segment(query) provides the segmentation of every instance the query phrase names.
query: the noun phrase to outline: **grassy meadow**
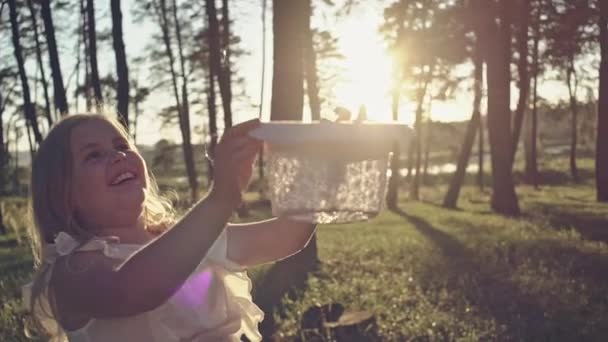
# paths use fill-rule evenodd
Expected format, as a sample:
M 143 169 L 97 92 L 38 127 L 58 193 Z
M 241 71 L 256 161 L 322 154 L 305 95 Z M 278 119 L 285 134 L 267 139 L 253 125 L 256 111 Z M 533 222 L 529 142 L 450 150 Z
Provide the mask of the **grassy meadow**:
M 294 340 L 301 337 L 300 323 L 303 312 L 315 304 L 340 303 L 350 310 L 366 310 L 375 313 L 378 329 L 378 340 L 387 341 L 606 341 L 608 335 L 608 205 L 596 203 L 593 179 L 593 160 L 581 158 L 579 162 L 585 180 L 576 184 L 568 182 L 566 158 L 541 165 L 546 181 L 538 190 L 521 184 L 517 189 L 523 214 L 513 218 L 496 215 L 489 208 L 490 193 L 468 184 L 462 191 L 457 211 L 440 207 L 446 188 L 444 180 L 430 179 L 428 185 L 422 188 L 422 202 L 409 201 L 401 194 L 400 210 L 393 212 L 385 211 L 373 220 L 350 224 L 320 226 L 318 232 L 320 268 L 308 276 L 304 286 L 285 296 L 273 314 L 277 330 L 274 336 L 276 340 Z M 9 199 L 7 207 L 9 221 L 17 227 L 9 236 L 0 236 L 0 341 L 24 341 L 22 322 L 24 312 L 19 300 L 19 287 L 31 276 L 32 266 L 26 243 L 18 241 L 19 231 L 24 228 L 22 199 Z M 269 216 L 269 210 L 254 192 L 246 196 L 252 204 L 249 221 Z M 258 287 L 272 266 L 268 265 L 251 270 L 254 287 L 254 298 L 265 295 L 264 288 Z

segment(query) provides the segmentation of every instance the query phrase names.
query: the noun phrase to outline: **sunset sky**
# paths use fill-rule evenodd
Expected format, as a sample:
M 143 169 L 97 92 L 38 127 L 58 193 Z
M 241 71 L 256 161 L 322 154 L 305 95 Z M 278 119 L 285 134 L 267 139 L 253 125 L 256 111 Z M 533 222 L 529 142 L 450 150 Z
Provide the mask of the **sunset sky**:
M 374 1 L 374 5 L 359 6 L 347 17 L 336 17 L 335 10 L 324 5 L 319 5 L 312 20 L 312 26 L 331 31 L 338 39 L 339 52 L 345 57 L 340 67 L 343 72 L 338 83 L 333 86 L 332 92 L 335 96 L 322 109 L 322 116 L 332 117 L 332 108 L 339 105 L 356 112 L 360 105 L 367 105 L 369 120 L 391 121 L 390 81 L 391 77 L 391 62 L 378 29 L 382 21 L 382 5 Z M 262 14 L 260 1 L 241 1 L 238 6 L 233 5 L 231 9 L 235 25 L 232 30 L 242 38 L 241 47 L 249 53 L 235 61 L 240 74 L 245 80 L 245 92 L 249 99 L 249 103 L 233 103 L 234 123 L 258 116 L 260 97 L 262 58 Z M 144 106 L 144 114 L 138 127 L 138 144 L 153 144 L 161 138 L 167 138 L 176 142 L 180 140 L 177 129 L 161 129 L 155 114 L 159 109 L 173 103 L 173 97 L 168 93 L 154 93 Z M 131 15 L 132 1 L 123 1 L 125 43 L 129 60 L 146 53 L 146 45 L 157 28 L 149 23 L 135 24 Z M 470 116 L 472 96 L 469 83 L 463 83 L 455 98 L 446 102 L 433 101 L 431 119 L 443 121 L 467 120 Z M 272 1 L 267 1 L 266 58 L 265 91 L 262 120 L 269 120 L 272 71 Z M 74 41 L 60 41 L 63 74 L 66 80 L 75 63 L 72 52 L 76 37 L 70 37 Z M 566 89 L 560 82 L 548 80 L 541 84 L 540 95 L 554 101 L 566 95 Z M 114 54 L 110 43 L 105 43 L 100 52 L 100 74 L 114 73 Z M 404 95 L 400 109 L 400 121 L 411 125 L 414 115 L 414 106 Z M 98 10 L 98 31 L 109 28 L 111 24 L 109 9 Z M 139 84 L 148 83 L 146 66 L 129 65 L 132 78 L 134 70 L 139 69 Z M 465 65 L 455 70 L 461 75 L 467 77 L 471 74 L 471 65 Z M 192 120 L 193 125 L 200 125 L 203 119 L 196 117 Z M 512 100 L 514 105 L 517 100 L 517 92 L 514 86 Z M 80 101 L 80 111 L 84 110 L 84 101 Z M 200 142 L 200 136 L 195 135 L 195 143 Z M 26 141 L 22 141 L 20 145 L 27 149 Z

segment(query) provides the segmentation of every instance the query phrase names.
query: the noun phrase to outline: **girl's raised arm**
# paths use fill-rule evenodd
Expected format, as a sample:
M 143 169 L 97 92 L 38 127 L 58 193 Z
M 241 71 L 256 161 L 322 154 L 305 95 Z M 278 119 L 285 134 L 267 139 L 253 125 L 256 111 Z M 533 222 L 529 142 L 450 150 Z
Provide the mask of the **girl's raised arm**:
M 69 313 L 64 317 L 81 317 L 86 323 L 86 318 L 106 318 L 132 315 L 150 310 L 165 302 L 181 285 L 194 270 L 207 253 L 212 245 L 224 229 L 234 209 L 240 204 L 242 193 L 251 176 L 254 159 L 261 146 L 260 142 L 248 137 L 247 133 L 258 125 L 257 119 L 235 126 L 226 132 L 216 148 L 215 169 L 215 182 L 208 196 L 199 202 L 172 228 L 149 243 L 117 267 L 109 260 L 98 253 L 87 252 L 75 254 L 58 260 L 51 282 L 51 287 L 60 313 Z
M 285 217 L 280 217 L 264 221 L 244 224 L 230 224 L 227 229 L 228 250 L 227 253 L 230 260 L 242 266 L 252 266 L 275 261 L 288 257 L 302 250 L 308 243 L 312 235 L 315 231 L 316 225 L 311 223 L 292 220 Z

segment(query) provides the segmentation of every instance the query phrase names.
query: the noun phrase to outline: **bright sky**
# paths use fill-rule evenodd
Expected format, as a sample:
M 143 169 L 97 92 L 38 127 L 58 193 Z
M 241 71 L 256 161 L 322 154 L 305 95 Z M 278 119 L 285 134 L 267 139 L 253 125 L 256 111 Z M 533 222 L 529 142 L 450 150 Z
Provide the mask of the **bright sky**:
M 391 100 L 390 96 L 391 60 L 386 54 L 385 45 L 378 31 L 382 19 L 382 6 L 370 2 L 369 6 L 362 7 L 353 12 L 350 16 L 336 19 L 333 11 L 318 7 L 312 20 L 313 26 L 329 29 L 339 38 L 338 43 L 340 51 L 345 57 L 343 68 L 345 72 L 333 89 L 335 96 L 331 104 L 344 106 L 356 113 L 360 105 L 366 104 L 370 120 L 391 121 Z M 246 83 L 246 92 L 255 104 L 259 104 L 261 81 L 262 53 L 262 21 L 261 0 L 243 3 L 242 8 L 234 9 L 235 33 L 242 38 L 242 47 L 251 53 L 238 61 L 238 67 Z M 467 120 L 471 114 L 472 93 L 466 89 L 471 86 L 465 83 L 453 99 L 444 102 L 434 101 L 431 110 L 431 119 L 442 121 L 458 121 Z M 267 1 L 266 56 L 265 92 L 262 119 L 269 120 L 272 71 L 272 22 L 271 1 Z M 541 95 L 549 98 L 566 97 L 566 88 L 559 82 L 545 82 L 539 90 Z M 413 123 L 415 106 L 404 97 L 401 101 L 399 120 L 409 124 Z M 258 116 L 258 109 L 246 105 L 240 107 L 237 103 L 233 121 L 238 122 Z M 144 131 L 138 133 L 144 143 L 152 143 L 158 139 L 157 122 L 149 121 Z M 127 33 L 126 38 L 129 52 L 137 53 L 138 46 L 143 44 L 146 38 Z M 332 116 L 333 106 L 322 109 L 321 115 Z M 468 66 L 458 72 L 466 77 L 471 74 Z M 512 100 L 515 107 L 517 91 L 514 84 Z M 127 27 L 126 32 L 134 32 Z M 135 32 L 144 32 L 139 29 Z
M 312 21 L 313 25 L 328 29 L 339 38 L 338 43 L 340 51 L 345 57 L 343 68 L 345 72 L 332 90 L 336 97 L 332 102 L 332 108 L 322 108 L 322 116 L 332 116 L 333 104 L 344 106 L 356 113 L 360 105 L 366 104 L 369 120 L 386 121 L 391 120 L 391 101 L 390 94 L 391 62 L 385 52 L 385 45 L 377 30 L 382 20 L 382 6 L 370 2 L 368 6 L 360 8 L 347 17 L 336 19 L 333 9 L 318 8 Z M 234 32 L 242 38 L 241 47 L 250 54 L 242 57 L 236 62 L 241 76 L 245 79 L 246 87 L 245 91 L 255 106 L 259 104 L 261 81 L 262 53 L 262 21 L 261 0 L 240 2 L 238 8 L 231 8 L 235 24 Z M 174 141 L 180 140 L 177 128 L 164 131 L 155 117 L 155 112 L 173 101 L 170 94 L 154 93 L 144 107 L 144 114 L 138 126 L 138 143 L 153 144 L 161 138 L 168 138 Z M 149 23 L 141 24 L 133 23 L 131 13 L 132 1 L 123 1 L 125 42 L 128 59 L 145 54 L 146 43 L 157 29 Z M 459 121 L 469 119 L 471 110 L 471 94 L 467 84 L 463 84 L 461 92 L 457 93 L 455 98 L 446 102 L 434 101 L 431 116 L 433 120 L 448 121 Z M 265 93 L 262 118 L 267 121 L 269 116 L 272 72 L 272 22 L 271 1 L 267 1 L 266 58 Z M 234 123 L 257 117 L 259 108 L 251 105 L 234 103 Z M 100 52 L 100 72 L 103 76 L 109 71 L 114 72 L 114 55 L 110 44 L 106 44 L 105 50 Z M 559 82 L 545 82 L 540 89 L 541 96 L 552 98 L 566 96 L 565 87 Z M 403 97 L 400 109 L 400 121 L 412 124 L 414 115 L 414 106 Z M 63 42 L 62 66 L 65 80 L 74 63 L 65 52 L 71 51 L 75 42 Z M 98 20 L 98 29 L 110 28 L 109 8 L 104 16 Z M 129 65 L 130 73 L 139 68 L 140 83 L 145 84 L 147 71 L 141 66 Z M 459 72 L 469 76 L 470 71 L 465 67 Z M 193 118 L 193 125 L 198 125 L 202 118 Z M 513 101 L 517 100 L 515 90 Z M 28 148 L 22 140 L 23 148 Z M 80 100 L 81 111 L 84 105 Z

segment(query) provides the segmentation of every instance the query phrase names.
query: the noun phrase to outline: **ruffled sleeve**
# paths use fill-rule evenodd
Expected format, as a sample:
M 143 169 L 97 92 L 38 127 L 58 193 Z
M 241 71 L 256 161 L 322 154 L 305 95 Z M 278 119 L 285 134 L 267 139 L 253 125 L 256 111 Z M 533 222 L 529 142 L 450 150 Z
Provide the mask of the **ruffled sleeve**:
M 105 244 L 91 241 L 83 245 L 64 232 L 60 232 L 55 238 L 54 243 L 46 245 L 43 252 L 43 262 L 38 273 L 37 280 L 26 284 L 21 288 L 23 304 L 27 310 L 31 310 L 30 314 L 35 317 L 40 326 L 49 337 L 50 335 L 50 341 L 68 341 L 65 333 L 57 321 L 53 313 L 48 287 L 51 277 L 54 264 L 59 257 L 68 255 L 72 253 L 80 247 L 89 250 L 104 249 Z M 39 294 L 34 303 L 32 303 L 33 297 L 35 293 Z
M 261 336 L 258 330 L 258 324 L 262 321 L 264 314 L 252 301 L 251 292 L 252 284 L 243 267 L 232 261 L 227 257 L 228 236 L 225 230 L 214 243 L 205 257 L 196 269 L 172 297 L 162 305 L 148 312 L 133 316 L 107 320 L 91 320 L 85 328 L 79 329 L 77 333 L 90 338 L 110 335 L 118 337 L 110 340 L 151 340 L 142 336 L 154 336 L 153 341 L 174 342 L 185 340 L 194 341 L 240 341 L 240 336 L 245 335 L 251 341 L 261 341 Z M 101 251 L 107 257 L 121 259 L 125 259 L 140 249 L 141 245 L 120 244 L 116 239 L 95 238 L 85 243 L 78 242 L 68 234 L 60 233 L 52 244 L 46 246 L 44 258 L 44 272 L 39 285 L 45 290 L 37 300 L 35 314 L 49 332 L 56 336 L 52 341 L 66 341 L 65 334 L 54 318 L 50 309 L 47 290 L 54 262 L 60 257 L 79 251 Z M 32 290 L 32 283 L 23 287 L 24 302 L 29 306 Z M 144 332 L 137 328 L 139 323 L 147 327 Z M 69 332 L 70 339 L 74 337 L 76 332 Z
M 207 254 L 203 262 L 207 261 L 211 261 L 219 264 L 231 271 L 238 272 L 244 271 L 246 268 L 233 261 L 228 258 L 228 231 L 229 230 L 225 229 L 214 243 Z

